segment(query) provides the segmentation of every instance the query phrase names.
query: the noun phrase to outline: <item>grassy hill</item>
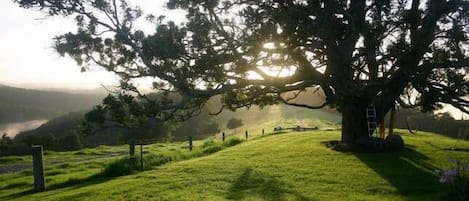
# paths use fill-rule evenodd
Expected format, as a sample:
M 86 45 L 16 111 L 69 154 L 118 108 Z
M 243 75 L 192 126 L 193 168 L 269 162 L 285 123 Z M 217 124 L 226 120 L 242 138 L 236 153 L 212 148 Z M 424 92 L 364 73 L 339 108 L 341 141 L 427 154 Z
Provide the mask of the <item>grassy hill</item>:
M 0 110 L 0 123 L 17 122 L 39 119 L 48 119 L 70 112 L 90 109 L 95 105 L 101 102 L 102 99 L 105 95 L 101 93 L 79 94 L 75 94 L 55 91 L 35 90 L 10 87 L 4 85 L 0 85 Z
M 126 176 L 109 178 L 91 176 L 99 173 L 109 162 L 126 154 L 127 146 L 111 147 L 101 147 L 72 152 L 47 152 L 45 157 L 47 182 L 51 190 L 34 194 L 28 191 L 32 185 L 31 170 L 0 174 L 0 200 L 162 200 L 340 200 L 437 200 L 444 189 L 439 183 L 435 170 L 449 167 L 448 159 L 458 159 L 469 163 L 469 142 L 456 140 L 430 133 L 420 132 L 416 135 L 407 134 L 400 130 L 407 144 L 406 150 L 398 153 L 344 153 L 333 151 L 325 147 L 324 142 L 339 139 L 339 131 L 318 131 L 276 134 L 260 136 L 259 132 L 252 132 L 252 136 L 248 141 L 212 154 L 187 160 L 179 160 L 150 168 L 146 171 Z M 145 146 L 146 154 L 190 154 L 184 142 L 171 144 L 157 144 Z M 0 158 L 0 167 L 30 163 L 30 157 L 11 157 Z M 195 153 L 202 147 L 203 141 L 197 141 Z

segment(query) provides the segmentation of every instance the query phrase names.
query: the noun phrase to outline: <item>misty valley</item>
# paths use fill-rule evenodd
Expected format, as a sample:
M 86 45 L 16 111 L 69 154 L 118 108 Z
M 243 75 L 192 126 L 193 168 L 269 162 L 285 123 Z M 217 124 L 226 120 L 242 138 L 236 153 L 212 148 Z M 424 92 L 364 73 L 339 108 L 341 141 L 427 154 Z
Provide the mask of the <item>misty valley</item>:
M 47 122 L 49 120 L 33 120 L 29 121 L 12 123 L 4 123 L 0 124 L 0 133 L 4 134 L 8 134 L 6 136 L 13 138 L 19 133 L 21 132 L 35 129 L 41 125 Z

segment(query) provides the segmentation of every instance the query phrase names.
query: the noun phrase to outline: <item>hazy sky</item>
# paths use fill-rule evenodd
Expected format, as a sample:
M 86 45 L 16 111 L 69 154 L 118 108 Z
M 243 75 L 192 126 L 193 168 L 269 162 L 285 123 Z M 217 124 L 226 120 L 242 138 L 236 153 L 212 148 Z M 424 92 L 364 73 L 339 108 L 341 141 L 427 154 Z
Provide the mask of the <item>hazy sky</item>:
M 60 57 L 53 48 L 53 37 L 71 31 L 75 30 L 73 21 L 60 16 L 56 17 L 45 17 L 44 13 L 36 10 L 28 10 L 21 8 L 12 2 L 14 0 L 2 0 L 0 3 L 0 26 L 2 29 L 0 32 L 0 84 L 7 84 L 32 88 L 42 88 L 46 87 L 57 88 L 99 88 L 101 84 L 110 85 L 117 83 L 117 77 L 108 72 L 103 71 L 98 69 L 94 69 L 89 72 L 81 73 L 80 69 L 72 59 L 67 57 Z M 134 4 L 141 5 L 144 10 L 150 11 L 156 11 L 155 15 L 159 15 L 167 11 L 161 8 L 165 1 L 159 0 L 132 0 Z M 168 18 L 177 18 L 183 16 L 181 12 L 170 11 Z

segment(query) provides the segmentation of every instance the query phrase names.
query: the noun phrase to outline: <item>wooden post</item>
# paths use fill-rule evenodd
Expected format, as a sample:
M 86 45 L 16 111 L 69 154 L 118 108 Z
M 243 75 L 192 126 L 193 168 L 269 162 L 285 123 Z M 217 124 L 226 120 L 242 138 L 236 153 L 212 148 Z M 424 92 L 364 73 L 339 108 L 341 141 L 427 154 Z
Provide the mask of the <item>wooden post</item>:
M 264 134 L 264 129 L 262 129 L 262 137 Z
M 222 141 L 225 141 L 225 132 L 223 132 L 222 135 Z
M 190 135 L 189 138 L 189 150 L 192 151 L 193 147 L 192 141 L 192 137 Z
M 130 142 L 129 140 L 129 154 L 130 158 L 135 158 L 135 141 L 131 140 Z
M 245 133 L 246 141 L 248 140 L 248 131 L 246 129 Z
M 389 132 L 388 136 L 391 136 L 393 134 L 393 130 L 395 121 L 395 105 L 393 105 L 391 109 L 391 113 L 389 127 Z
M 140 162 L 141 170 L 143 171 L 144 170 L 143 165 L 143 143 L 141 143 L 140 146 Z
M 379 127 L 379 137 L 382 139 L 386 138 L 385 137 L 385 122 L 383 117 L 383 120 L 380 122 Z
M 32 145 L 33 168 L 34 180 L 34 189 L 39 192 L 45 190 L 45 180 L 44 173 L 43 154 L 43 149 L 42 145 Z

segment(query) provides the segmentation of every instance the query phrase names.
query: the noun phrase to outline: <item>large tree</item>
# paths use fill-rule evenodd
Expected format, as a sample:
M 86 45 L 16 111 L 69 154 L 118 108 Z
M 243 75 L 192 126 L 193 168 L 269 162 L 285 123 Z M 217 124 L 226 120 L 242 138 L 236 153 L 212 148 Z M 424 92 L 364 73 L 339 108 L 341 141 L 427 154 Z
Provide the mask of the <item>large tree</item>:
M 72 56 L 85 70 L 90 65 L 96 65 L 122 76 L 121 88 L 124 92 L 109 98 L 95 110 L 118 122 L 138 122 L 150 119 L 185 118 L 196 115 L 207 100 L 215 95 L 222 94 L 222 108 L 235 109 L 241 107 L 282 103 L 314 109 L 326 106 L 336 107 L 342 114 L 342 143 L 353 144 L 368 138 L 365 110 L 370 104 L 376 108 L 378 121 L 383 120 L 384 116 L 396 102 L 405 107 L 420 106 L 425 111 L 436 109 L 444 102 L 468 113 L 469 101 L 463 98 L 469 93 L 468 22 L 469 2 L 462 0 L 299 0 L 292 1 L 278 0 L 235 0 L 231 1 L 213 0 L 170 0 L 167 6 L 171 9 L 182 9 L 186 11 L 187 22 L 178 25 L 161 17 L 143 14 L 140 9 L 129 6 L 125 1 L 105 0 L 15 0 L 22 6 L 28 8 L 38 7 L 53 15 L 74 16 L 78 26 L 78 31 L 56 37 L 56 49 L 60 54 Z M 147 77 L 154 80 L 153 88 L 157 95 L 150 97 L 138 91 L 131 80 Z M 293 100 L 300 93 L 316 93 L 325 97 L 324 103 L 317 105 L 298 103 Z M 156 29 L 149 33 L 136 29 L 133 22 L 144 15 L 149 25 L 156 25 Z

